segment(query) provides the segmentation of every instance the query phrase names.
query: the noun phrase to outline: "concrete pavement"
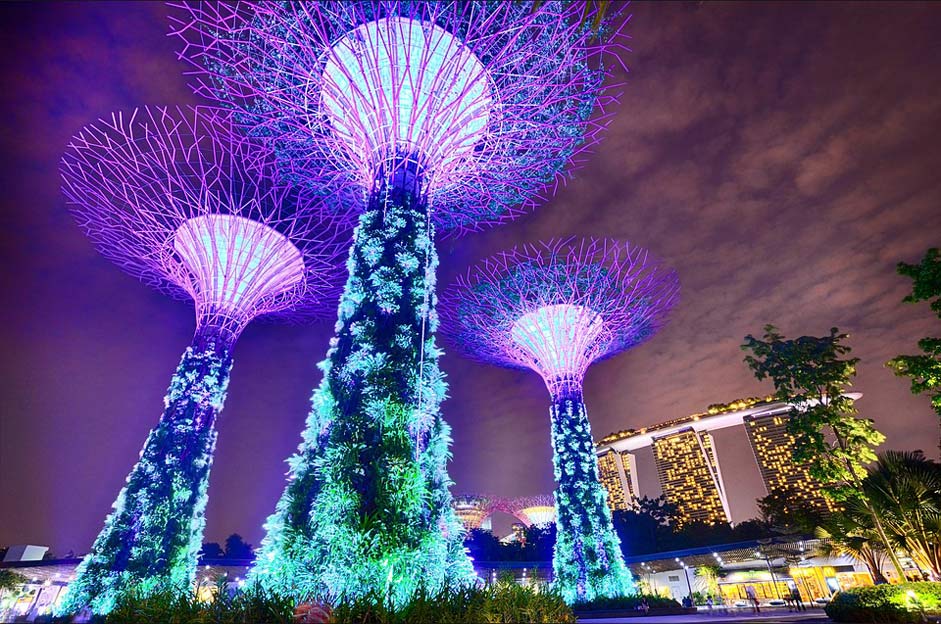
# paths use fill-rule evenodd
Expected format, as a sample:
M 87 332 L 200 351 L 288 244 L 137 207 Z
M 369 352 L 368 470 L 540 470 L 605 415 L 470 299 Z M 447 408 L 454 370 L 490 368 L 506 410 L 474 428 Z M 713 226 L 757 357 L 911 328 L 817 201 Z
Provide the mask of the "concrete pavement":
M 749 610 L 735 610 L 728 612 L 716 610 L 710 613 L 705 611 L 690 615 L 658 616 L 611 618 L 599 618 L 585 617 L 578 620 L 580 624 L 731 624 L 774 624 L 778 623 L 787 624 L 822 624 L 831 622 L 822 609 L 812 609 L 802 612 L 789 612 L 785 609 L 775 608 L 764 608 L 760 614 L 753 613 Z

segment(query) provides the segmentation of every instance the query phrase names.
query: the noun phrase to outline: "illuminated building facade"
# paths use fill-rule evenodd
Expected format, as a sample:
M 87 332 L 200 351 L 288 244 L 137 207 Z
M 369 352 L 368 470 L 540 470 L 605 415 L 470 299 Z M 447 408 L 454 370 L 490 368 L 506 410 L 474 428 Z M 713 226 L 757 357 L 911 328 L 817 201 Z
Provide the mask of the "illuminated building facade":
M 637 482 L 636 456 L 631 453 L 621 453 L 610 449 L 598 455 L 599 473 L 599 480 L 608 492 L 608 507 L 613 511 L 632 509 L 634 503 L 634 499 L 638 497 L 639 488 Z
M 659 480 L 666 498 L 678 506 L 682 524 L 697 521 L 712 524 L 732 521 L 724 491 L 712 437 L 709 433 L 698 432 L 691 428 L 685 428 L 677 432 L 654 438 L 652 446 Z
M 793 405 L 768 396 L 739 399 L 728 403 L 710 405 L 706 411 L 635 430 L 631 429 L 616 432 L 601 439 L 596 446 L 600 480 L 608 492 L 609 507 L 613 510 L 630 508 L 632 500 L 639 496 L 635 453 L 638 449 L 651 447 L 663 493 L 667 501 L 678 506 L 684 522 L 697 521 L 709 522 L 731 521 L 724 483 L 711 431 L 744 425 L 768 494 L 790 491 L 823 509 L 832 509 L 820 492 L 819 486 L 810 475 L 806 466 L 793 462 L 794 439 L 785 428 Z M 849 399 L 858 400 L 862 393 L 847 393 Z
M 743 420 L 746 432 L 768 494 L 787 494 L 824 510 L 833 510 L 832 504 L 820 493 L 820 482 L 810 475 L 808 464 L 795 462 L 793 458 L 795 439 L 787 430 L 787 416 L 783 414 L 746 416 Z

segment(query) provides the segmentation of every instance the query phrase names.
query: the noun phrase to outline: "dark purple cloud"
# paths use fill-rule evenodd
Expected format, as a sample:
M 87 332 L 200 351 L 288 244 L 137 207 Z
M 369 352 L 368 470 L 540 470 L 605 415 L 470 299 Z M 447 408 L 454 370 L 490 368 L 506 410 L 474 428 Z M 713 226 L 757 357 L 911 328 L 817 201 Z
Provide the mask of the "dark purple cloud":
M 443 285 L 476 260 L 518 243 L 568 234 L 620 237 L 647 248 L 681 275 L 683 299 L 661 334 L 635 350 L 594 366 L 587 375 L 586 395 L 596 435 L 685 415 L 713 403 L 768 391 L 748 374 L 738 347 L 743 336 L 772 321 L 790 335 L 825 333 L 834 324 L 847 331 L 861 363 L 857 389 L 865 393 L 859 409 L 888 435 L 887 447 L 937 449 L 937 423 L 926 399 L 909 396 L 906 382 L 893 377 L 882 363 L 940 328 L 926 307 L 900 304 L 908 281 L 893 274 L 897 260 L 916 261 L 927 247 L 941 244 L 940 107 L 941 10 L 929 4 L 702 3 L 633 4 L 631 74 L 608 133 L 552 201 L 510 225 L 441 245 Z M 3 5 L 2 107 L 3 205 L 1 307 L 0 543 L 49 543 L 57 551 L 87 549 L 159 412 L 169 378 L 193 330 L 192 310 L 145 288 L 97 255 L 68 216 L 58 190 L 57 161 L 71 134 L 92 119 L 141 104 L 193 103 L 159 3 Z M 332 326 L 326 323 L 304 327 L 250 325 L 239 344 L 211 480 L 207 538 L 218 540 L 237 530 L 256 543 L 283 485 L 284 460 L 296 445 Z M 485 367 L 448 354 L 442 362 L 451 379 L 451 397 L 443 408 L 455 431 L 453 473 L 457 490 L 522 496 L 552 491 L 546 392 L 537 374 Z M 743 433 L 729 430 L 717 437 L 723 473 L 735 476 L 730 492 L 737 521 L 749 517 L 761 488 Z M 642 484 L 656 491 L 650 456 L 641 456 Z

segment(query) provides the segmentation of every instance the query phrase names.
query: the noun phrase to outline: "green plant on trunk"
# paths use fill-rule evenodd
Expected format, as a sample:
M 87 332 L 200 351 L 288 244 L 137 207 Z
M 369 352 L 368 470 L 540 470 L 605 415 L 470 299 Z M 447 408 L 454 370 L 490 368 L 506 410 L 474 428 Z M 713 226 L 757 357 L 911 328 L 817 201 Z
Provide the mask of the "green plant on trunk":
M 843 342 L 849 336 L 834 328 L 824 337 L 804 336 L 789 340 L 772 325 L 766 325 L 761 339 L 748 334 L 741 348 L 750 353 L 744 360 L 758 380 L 770 379 L 774 383 L 776 399 L 791 403 L 787 429 L 795 438 L 794 461 L 808 463 L 810 474 L 823 483 L 822 492 L 832 500 L 845 504 L 858 500 L 869 512 L 876 532 L 887 552 L 900 579 L 904 579 L 903 567 L 891 546 L 878 513 L 862 493 L 862 481 L 867 476 L 866 465 L 876 460 L 875 449 L 886 437 L 876 429 L 871 420 L 859 418 L 852 399 L 846 394 L 856 373 L 858 358 L 850 357 L 851 348 Z
M 911 378 L 911 393 L 916 394 L 928 394 L 935 412 L 941 419 L 941 338 L 933 337 L 925 337 L 917 343 L 923 354 L 915 355 L 899 355 L 886 363 L 898 376 Z M 930 301 L 930 307 L 941 319 L 941 253 L 938 248 L 931 248 L 926 253 L 920 264 L 915 265 L 904 263 L 897 264 L 897 272 L 901 275 L 909 277 L 913 280 L 912 293 L 902 300 L 907 303 Z

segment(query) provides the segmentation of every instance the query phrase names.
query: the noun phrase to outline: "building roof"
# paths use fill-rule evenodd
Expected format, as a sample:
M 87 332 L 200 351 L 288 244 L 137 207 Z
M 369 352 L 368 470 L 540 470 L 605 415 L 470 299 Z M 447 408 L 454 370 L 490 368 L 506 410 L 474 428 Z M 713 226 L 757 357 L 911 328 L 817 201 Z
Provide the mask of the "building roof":
M 794 406 L 791 402 L 781 401 L 771 395 L 764 397 L 749 397 L 722 404 L 711 404 L 706 411 L 638 429 L 628 429 L 610 434 L 601 439 L 596 445 L 598 453 L 614 450 L 620 452 L 635 450 L 639 448 L 650 446 L 655 438 L 669 435 L 688 428 L 698 431 L 711 431 L 731 427 L 741 424 L 746 416 L 770 415 L 787 413 Z M 855 392 L 844 395 L 855 401 L 862 397 L 862 393 Z

